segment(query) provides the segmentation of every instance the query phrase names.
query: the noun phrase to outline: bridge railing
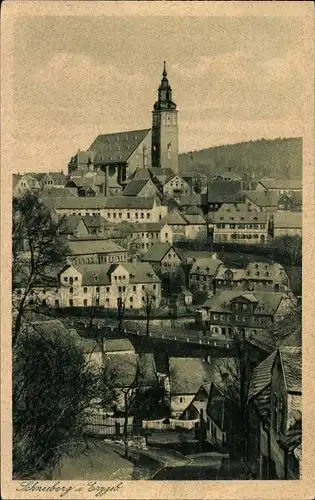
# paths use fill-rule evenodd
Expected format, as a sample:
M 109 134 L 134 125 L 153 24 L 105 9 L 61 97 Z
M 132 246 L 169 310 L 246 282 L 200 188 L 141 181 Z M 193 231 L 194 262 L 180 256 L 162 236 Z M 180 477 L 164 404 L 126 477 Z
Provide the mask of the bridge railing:
M 153 339 L 185 343 L 188 344 L 196 344 L 204 346 L 231 348 L 233 343 L 232 339 L 216 337 L 206 337 L 200 333 L 192 334 L 192 332 L 174 332 L 173 336 L 165 334 L 167 333 L 154 331 L 149 333 L 148 338 Z M 97 330 L 101 330 L 105 333 L 113 335 L 119 334 L 128 335 L 143 336 L 147 337 L 147 331 L 129 327 L 122 329 L 119 332 L 116 326 L 105 326 L 97 325 L 93 328 Z M 89 325 L 85 325 L 85 328 L 90 329 Z

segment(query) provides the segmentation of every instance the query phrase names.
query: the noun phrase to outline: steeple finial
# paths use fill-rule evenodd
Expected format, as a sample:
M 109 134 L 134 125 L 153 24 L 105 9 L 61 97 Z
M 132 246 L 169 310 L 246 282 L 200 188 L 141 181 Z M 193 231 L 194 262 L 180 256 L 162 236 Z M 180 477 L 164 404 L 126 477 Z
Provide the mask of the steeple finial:
M 166 77 L 167 76 L 166 65 L 166 61 L 164 61 L 163 73 L 163 77 Z

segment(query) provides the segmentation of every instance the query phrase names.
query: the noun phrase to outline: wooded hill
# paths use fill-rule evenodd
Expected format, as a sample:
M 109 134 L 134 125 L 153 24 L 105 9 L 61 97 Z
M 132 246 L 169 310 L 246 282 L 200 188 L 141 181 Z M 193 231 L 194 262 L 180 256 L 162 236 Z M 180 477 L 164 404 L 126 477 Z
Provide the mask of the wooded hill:
M 245 174 L 259 178 L 267 177 L 274 178 L 296 179 L 302 177 L 302 138 L 278 138 L 273 140 L 260 139 L 252 141 L 213 147 L 193 152 L 183 153 L 179 155 L 179 169 L 182 174 L 187 173 L 198 173 L 207 175 L 210 178 L 215 175 L 226 172 L 231 168 L 232 171 L 242 176 Z

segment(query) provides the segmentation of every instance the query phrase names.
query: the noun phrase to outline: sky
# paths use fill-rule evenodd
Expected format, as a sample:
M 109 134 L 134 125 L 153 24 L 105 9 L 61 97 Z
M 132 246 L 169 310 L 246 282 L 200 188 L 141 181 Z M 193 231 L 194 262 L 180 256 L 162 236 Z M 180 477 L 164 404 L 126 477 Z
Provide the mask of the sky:
M 305 108 L 302 49 L 299 41 L 302 35 L 300 17 L 185 17 L 135 16 L 113 17 L 103 15 L 95 17 L 39 16 L 28 17 L 22 16 L 16 19 L 13 56 L 13 109 L 15 119 L 13 157 L 15 171 L 36 170 L 66 170 L 69 159 L 79 149 L 86 150 L 98 134 L 151 127 L 151 113 L 161 78 L 164 59 L 167 63 L 168 76 L 179 112 L 179 148 L 182 152 L 261 138 L 293 137 L 302 136 Z

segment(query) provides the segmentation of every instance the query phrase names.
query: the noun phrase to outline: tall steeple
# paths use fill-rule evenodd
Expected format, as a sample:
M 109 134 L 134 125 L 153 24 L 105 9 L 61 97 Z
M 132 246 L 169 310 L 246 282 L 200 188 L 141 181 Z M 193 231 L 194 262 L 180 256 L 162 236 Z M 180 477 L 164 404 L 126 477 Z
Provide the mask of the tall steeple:
M 158 110 L 159 109 L 176 109 L 176 105 L 172 100 L 172 89 L 167 78 L 166 61 L 164 61 L 164 63 L 161 83 L 158 89 L 158 99 L 155 103 L 154 105 L 154 109 Z
M 177 112 L 176 105 L 172 99 L 172 90 L 167 77 L 166 62 L 164 61 L 161 83 L 158 89 L 158 99 L 154 104 L 152 114 L 152 167 L 171 168 L 176 174 L 178 170 L 178 139 Z

